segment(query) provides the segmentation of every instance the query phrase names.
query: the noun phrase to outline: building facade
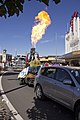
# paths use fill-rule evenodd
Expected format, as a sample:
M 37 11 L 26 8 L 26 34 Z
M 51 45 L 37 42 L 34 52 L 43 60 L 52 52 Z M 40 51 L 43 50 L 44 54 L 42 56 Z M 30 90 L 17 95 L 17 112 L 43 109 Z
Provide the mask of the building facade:
M 78 12 L 74 12 L 74 13 L 71 18 L 70 23 L 70 27 L 68 32 L 66 33 L 65 38 L 65 54 L 75 51 L 80 50 L 80 20 L 79 13 Z
M 26 64 L 26 56 L 24 55 L 15 55 L 17 56 L 13 56 L 12 59 L 12 66 L 15 68 L 24 68 Z
M 13 61 L 12 60 L 12 55 L 11 54 L 7 54 L 6 50 L 7 51 L 5 48 L 2 53 L 0 55 L 0 63 L 5 63 Z

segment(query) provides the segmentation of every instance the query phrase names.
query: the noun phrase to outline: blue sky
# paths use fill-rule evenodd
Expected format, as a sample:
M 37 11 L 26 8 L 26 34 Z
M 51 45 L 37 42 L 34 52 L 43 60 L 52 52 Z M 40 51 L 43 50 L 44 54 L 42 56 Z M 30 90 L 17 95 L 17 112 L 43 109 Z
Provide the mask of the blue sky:
M 26 1 L 24 5 L 23 13 L 20 13 L 20 15 L 18 18 L 16 15 L 12 17 L 10 17 L 6 19 L 4 17 L 0 17 L 0 54 L 4 48 L 5 49 L 6 49 L 8 54 L 9 53 L 15 55 L 16 53 L 19 54 L 25 54 L 30 51 L 30 48 L 33 47 L 31 43 L 31 36 L 32 28 L 34 24 L 34 20 L 35 16 L 37 16 L 39 12 L 43 10 L 47 11 L 51 19 L 51 25 L 46 29 L 45 36 L 44 34 L 41 40 L 37 42 L 36 47 L 36 51 L 41 55 L 39 56 L 56 55 L 56 50 L 58 55 L 63 55 L 65 52 L 65 41 L 64 37 L 66 32 L 67 32 L 67 29 L 69 29 L 69 25 L 72 14 L 73 16 L 74 11 L 78 11 L 80 14 L 80 0 L 61 0 L 61 2 L 57 5 L 51 0 L 50 1 L 49 5 L 46 10 L 46 5 L 35 0 L 30 1 L 24 0 Z

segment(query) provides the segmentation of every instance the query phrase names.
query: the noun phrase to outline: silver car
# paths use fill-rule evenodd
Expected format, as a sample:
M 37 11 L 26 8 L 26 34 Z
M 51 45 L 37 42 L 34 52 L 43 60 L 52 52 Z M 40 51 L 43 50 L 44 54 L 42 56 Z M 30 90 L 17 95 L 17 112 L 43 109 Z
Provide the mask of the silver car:
M 43 100 L 46 96 L 58 102 L 68 108 L 74 111 L 75 115 L 75 120 L 80 120 L 80 68 L 78 67 L 61 66 L 48 66 L 50 67 L 43 66 L 45 67 L 41 67 L 38 73 L 38 74 L 35 79 L 34 86 L 34 90 L 36 93 L 37 98 Z

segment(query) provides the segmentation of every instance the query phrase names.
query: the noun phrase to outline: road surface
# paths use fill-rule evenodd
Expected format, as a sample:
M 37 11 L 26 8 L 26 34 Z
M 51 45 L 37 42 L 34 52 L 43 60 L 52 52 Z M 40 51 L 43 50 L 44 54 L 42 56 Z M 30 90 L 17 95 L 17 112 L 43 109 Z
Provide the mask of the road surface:
M 44 101 L 40 101 L 36 99 L 34 92 L 34 88 L 32 87 L 28 87 L 27 85 L 25 86 L 21 85 L 20 87 L 19 82 L 19 80 L 17 80 L 17 74 L 11 75 L 13 74 L 7 75 L 7 74 L 2 77 L 2 84 L 4 91 L 5 94 L 8 98 L 14 107 L 17 111 L 19 115 L 24 119 L 22 120 L 73 120 L 73 113 L 71 111 L 55 102 L 49 99 L 47 99 Z

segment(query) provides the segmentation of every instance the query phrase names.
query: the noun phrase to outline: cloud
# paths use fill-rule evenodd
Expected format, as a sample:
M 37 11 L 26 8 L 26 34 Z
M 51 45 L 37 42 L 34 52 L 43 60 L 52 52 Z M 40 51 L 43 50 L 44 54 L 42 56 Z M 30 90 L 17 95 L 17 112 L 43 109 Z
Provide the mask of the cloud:
M 42 44 L 51 42 L 51 40 L 43 40 L 45 41 L 40 41 L 41 44 L 42 42 Z

